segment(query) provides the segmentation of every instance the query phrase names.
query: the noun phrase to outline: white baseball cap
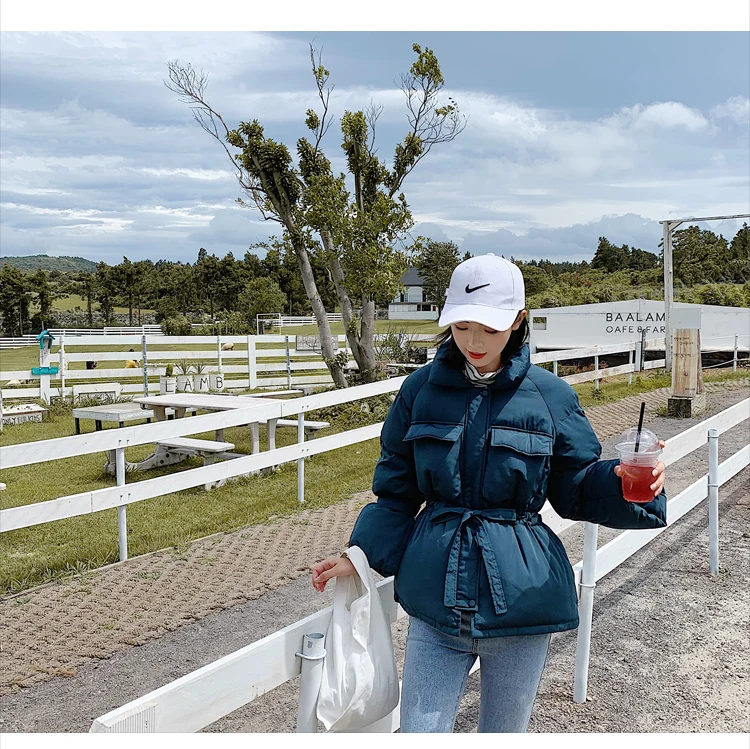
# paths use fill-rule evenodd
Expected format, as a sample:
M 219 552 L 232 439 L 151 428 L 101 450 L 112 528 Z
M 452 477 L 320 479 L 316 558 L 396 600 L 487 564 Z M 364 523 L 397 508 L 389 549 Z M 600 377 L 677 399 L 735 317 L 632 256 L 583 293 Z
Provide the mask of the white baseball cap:
M 457 266 L 452 275 L 445 302 L 438 324 L 444 326 L 463 321 L 479 323 L 495 330 L 506 330 L 512 326 L 519 312 L 525 308 L 525 293 L 523 277 L 518 267 L 505 259 L 491 254 L 487 254 L 470 258 Z

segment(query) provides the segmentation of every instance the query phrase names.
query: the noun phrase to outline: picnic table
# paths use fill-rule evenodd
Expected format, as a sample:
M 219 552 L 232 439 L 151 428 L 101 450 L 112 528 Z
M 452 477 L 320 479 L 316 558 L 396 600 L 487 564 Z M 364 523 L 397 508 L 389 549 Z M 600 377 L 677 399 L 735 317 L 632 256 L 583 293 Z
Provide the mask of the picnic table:
M 186 409 L 193 408 L 199 410 L 218 411 L 229 410 L 267 403 L 267 397 L 226 395 L 194 393 L 175 393 L 171 394 L 134 398 L 132 402 L 139 403 L 142 407 L 153 411 L 158 422 L 166 419 L 166 412 L 169 408 L 174 409 L 175 418 L 183 418 Z M 249 423 L 252 439 L 252 455 L 260 452 L 259 441 L 259 421 Z M 269 451 L 276 448 L 275 440 L 276 424 L 277 419 L 269 419 L 267 423 L 268 431 Z M 223 429 L 216 429 L 216 441 L 224 441 Z
M 74 408 L 72 412 L 75 423 L 75 434 L 81 434 L 80 422 L 83 418 L 95 421 L 95 431 L 101 431 L 104 420 L 117 423 L 119 427 L 124 427 L 125 423 L 136 420 L 145 420 L 150 423 L 154 415 L 152 410 L 141 408 L 140 404 L 131 402 L 120 403 Z M 168 418 L 173 417 L 174 409 L 167 409 L 166 413 Z M 189 409 L 192 414 L 196 409 Z

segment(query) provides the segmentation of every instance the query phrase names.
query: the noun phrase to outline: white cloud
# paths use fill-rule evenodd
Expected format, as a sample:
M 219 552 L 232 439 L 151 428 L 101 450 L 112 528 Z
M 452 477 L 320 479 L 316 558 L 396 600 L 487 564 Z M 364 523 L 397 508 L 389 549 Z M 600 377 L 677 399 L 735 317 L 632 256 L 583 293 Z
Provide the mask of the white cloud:
M 177 34 L 107 32 L 3 35 L 2 55 L 3 95 L 0 185 L 5 203 L 2 218 L 3 253 L 38 251 L 41 247 L 98 257 L 194 257 L 200 245 L 214 252 L 244 252 L 248 245 L 279 231 L 277 226 L 233 205 L 241 191 L 221 147 L 193 122 L 188 107 L 163 87 L 166 60 L 179 58 L 211 73 L 209 98 L 232 124 L 257 117 L 271 137 L 285 144 L 294 156 L 296 138 L 307 134 L 303 121 L 307 107 L 320 108 L 309 73 L 307 41 L 267 34 Z M 746 96 L 735 96 L 702 111 L 681 101 L 618 101 L 606 108 L 592 91 L 590 109 L 571 110 L 539 105 L 529 97 L 457 88 L 443 93 L 454 98 L 470 122 L 454 143 L 437 146 L 407 179 L 403 187 L 415 219 L 440 237 L 507 242 L 519 250 L 537 246 L 552 256 L 587 252 L 591 231 L 617 230 L 620 242 L 639 243 L 639 222 L 683 215 L 711 215 L 748 212 L 749 149 L 745 132 L 750 111 Z M 378 124 L 378 155 L 389 162 L 394 147 L 408 131 L 404 96 L 388 74 L 367 88 L 345 80 L 331 96 L 332 127 L 323 145 L 336 173 L 346 168 L 340 145 L 340 115 L 375 103 L 385 106 Z M 608 215 L 645 217 L 587 229 L 555 245 L 557 234 L 533 234 L 554 227 L 588 226 Z M 340 70 L 346 57 L 331 67 Z
M 681 128 L 689 132 L 697 132 L 708 128 L 708 121 L 700 111 L 689 107 L 679 102 L 669 101 L 671 102 L 659 102 L 645 106 L 640 104 L 624 108 L 613 118 L 622 122 L 636 130 L 642 130 L 650 128 L 662 128 L 666 129 Z
M 738 125 L 745 128 L 750 127 L 750 98 L 738 96 L 728 98 L 723 104 L 713 107 L 710 111 L 711 118 L 715 120 L 729 119 Z

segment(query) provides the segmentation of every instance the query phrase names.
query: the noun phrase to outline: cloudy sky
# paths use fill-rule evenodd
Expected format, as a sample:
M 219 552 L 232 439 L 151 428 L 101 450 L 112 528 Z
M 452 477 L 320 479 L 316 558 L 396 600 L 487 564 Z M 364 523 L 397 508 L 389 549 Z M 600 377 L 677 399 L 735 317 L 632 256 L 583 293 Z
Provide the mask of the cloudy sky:
M 304 111 L 316 105 L 307 45 L 314 38 L 336 85 L 331 102 L 334 116 L 376 102 L 384 106 L 378 129 L 379 155 L 387 160 L 406 131 L 405 106 L 397 81 L 414 60 L 413 41 L 435 50 L 446 81 L 445 95 L 455 98 L 469 123 L 456 142 L 435 149 L 406 180 L 405 191 L 417 223 L 414 232 L 452 240 L 474 253 L 497 252 L 519 258 L 590 259 L 600 235 L 656 252 L 661 233 L 659 218 L 750 213 L 750 37 L 745 32 L 310 32 L 235 32 L 3 32 L 0 38 L 0 251 L 4 256 L 44 253 L 118 262 L 124 257 L 194 261 L 200 246 L 221 256 L 230 251 L 241 258 L 250 243 L 265 239 L 276 227 L 233 203 L 240 192 L 221 148 L 194 123 L 188 108 L 163 86 L 168 60 L 187 62 L 210 73 L 209 99 L 230 124 L 258 118 L 270 136 L 291 146 L 304 134 Z M 324 145 L 336 171 L 344 170 L 337 119 Z M 730 237 L 739 224 L 733 221 L 711 226 Z

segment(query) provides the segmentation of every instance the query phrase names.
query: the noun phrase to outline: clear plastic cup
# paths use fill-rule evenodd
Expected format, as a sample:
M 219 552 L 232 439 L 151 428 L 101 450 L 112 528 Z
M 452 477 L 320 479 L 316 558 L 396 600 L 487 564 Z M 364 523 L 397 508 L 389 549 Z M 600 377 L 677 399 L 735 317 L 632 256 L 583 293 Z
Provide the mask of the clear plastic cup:
M 628 501 L 636 503 L 647 503 L 654 500 L 654 494 L 650 487 L 655 479 L 652 472 L 657 463 L 662 452 L 657 435 L 647 429 L 641 429 L 637 452 L 636 447 L 637 428 L 633 427 L 627 430 L 621 437 L 615 447 L 619 458 L 622 471 L 622 485 L 624 498 Z

